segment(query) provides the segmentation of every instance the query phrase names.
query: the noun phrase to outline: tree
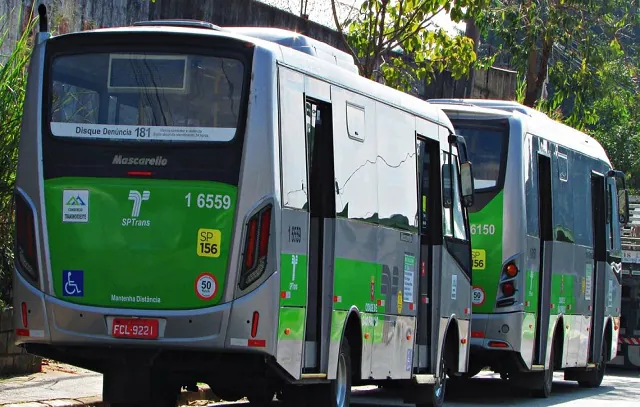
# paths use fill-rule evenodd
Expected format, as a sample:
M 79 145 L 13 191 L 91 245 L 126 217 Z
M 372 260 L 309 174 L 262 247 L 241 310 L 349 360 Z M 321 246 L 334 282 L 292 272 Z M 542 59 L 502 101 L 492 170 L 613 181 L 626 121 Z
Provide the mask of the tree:
M 511 54 L 518 70 L 525 77 L 525 91 L 524 104 L 532 107 L 544 100 L 543 93 L 544 85 L 548 79 L 555 93 L 545 106 L 549 109 L 555 109 L 564 103 L 571 108 L 566 123 L 578 127 L 598 121 L 593 108 L 593 103 L 613 90 L 617 85 L 606 78 L 612 64 L 627 64 L 634 45 L 633 30 L 637 15 L 632 13 L 634 1 L 624 0 L 491 0 L 491 6 L 482 12 L 479 21 L 485 35 L 489 32 L 500 41 L 505 51 Z
M 467 73 L 476 59 L 472 40 L 464 36 L 451 36 L 443 29 L 435 29 L 434 18 L 439 12 L 447 12 L 454 23 L 476 15 L 489 0 L 364 0 L 359 8 L 349 15 L 345 22 L 340 22 L 337 11 L 337 0 L 330 0 L 335 24 L 340 33 L 345 46 L 353 56 L 362 75 L 373 80 L 383 79 L 386 84 L 407 92 L 415 80 L 429 80 L 436 71 L 449 70 L 457 80 Z

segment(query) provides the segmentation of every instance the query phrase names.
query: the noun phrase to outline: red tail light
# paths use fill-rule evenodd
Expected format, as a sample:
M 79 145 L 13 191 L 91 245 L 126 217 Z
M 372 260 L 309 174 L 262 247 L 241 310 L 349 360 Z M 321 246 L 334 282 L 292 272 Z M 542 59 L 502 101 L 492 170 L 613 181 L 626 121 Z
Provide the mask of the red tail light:
M 247 227 L 247 234 L 244 253 L 245 253 L 245 258 L 241 275 L 239 281 L 239 288 L 245 289 L 260 278 L 264 272 L 266 268 L 268 253 L 272 206 L 267 206 L 250 218 Z
M 259 253 L 259 257 L 263 257 L 267 255 L 268 249 L 270 229 L 271 217 L 271 209 L 267 208 L 262 212 L 261 221 L 260 238 Z
M 22 319 L 22 323 L 24 328 L 28 328 L 28 308 L 26 302 L 22 302 L 21 305 L 21 309 L 22 315 L 21 313 Z
M 255 311 L 254 311 L 253 315 L 251 331 L 251 337 L 254 338 L 256 337 L 258 329 L 259 321 L 259 312 Z
M 33 212 L 25 200 L 19 193 L 15 195 L 16 212 L 15 216 L 16 236 L 16 258 L 19 271 L 33 282 L 37 282 L 38 275 L 37 252 L 35 234 L 35 225 Z
M 502 290 L 503 294 L 507 297 L 513 296 L 515 293 L 515 289 L 514 285 L 510 282 L 508 282 L 502 284 Z
M 251 269 L 253 267 L 255 258 L 255 246 L 257 230 L 257 226 L 258 222 L 256 218 L 252 218 L 249 223 L 247 236 L 246 255 L 246 259 L 245 264 L 247 269 Z

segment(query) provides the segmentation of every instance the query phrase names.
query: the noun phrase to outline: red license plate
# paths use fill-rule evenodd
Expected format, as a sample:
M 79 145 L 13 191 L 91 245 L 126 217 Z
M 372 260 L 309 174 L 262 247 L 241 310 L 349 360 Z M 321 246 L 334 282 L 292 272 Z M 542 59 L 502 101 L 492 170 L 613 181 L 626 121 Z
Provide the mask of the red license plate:
M 155 319 L 119 318 L 115 318 L 113 321 L 112 331 L 112 335 L 118 338 L 141 339 L 157 339 L 159 331 L 159 321 Z

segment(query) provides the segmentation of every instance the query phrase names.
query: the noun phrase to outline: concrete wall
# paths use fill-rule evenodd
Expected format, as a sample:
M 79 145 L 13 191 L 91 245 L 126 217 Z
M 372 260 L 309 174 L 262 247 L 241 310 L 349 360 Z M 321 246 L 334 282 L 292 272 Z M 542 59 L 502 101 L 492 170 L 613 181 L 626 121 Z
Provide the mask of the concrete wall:
M 473 98 L 496 99 L 511 100 L 515 99 L 517 83 L 517 72 L 498 68 L 491 68 L 487 70 L 476 71 L 473 90 L 471 96 Z
M 41 371 L 41 358 L 26 353 L 23 348 L 14 345 L 15 333 L 13 326 L 13 310 L 10 308 L 0 311 L 0 376 L 35 373 Z

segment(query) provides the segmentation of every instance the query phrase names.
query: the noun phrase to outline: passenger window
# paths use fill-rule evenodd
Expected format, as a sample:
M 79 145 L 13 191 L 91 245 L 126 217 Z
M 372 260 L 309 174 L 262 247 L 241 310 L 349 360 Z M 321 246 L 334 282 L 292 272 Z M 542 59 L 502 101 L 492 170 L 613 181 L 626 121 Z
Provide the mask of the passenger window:
M 443 232 L 445 236 L 453 237 L 460 240 L 467 240 L 467 235 L 465 228 L 465 222 L 461 198 L 461 193 L 459 179 L 459 162 L 457 156 L 445 153 L 445 163 L 442 168 L 444 205 L 443 218 Z

